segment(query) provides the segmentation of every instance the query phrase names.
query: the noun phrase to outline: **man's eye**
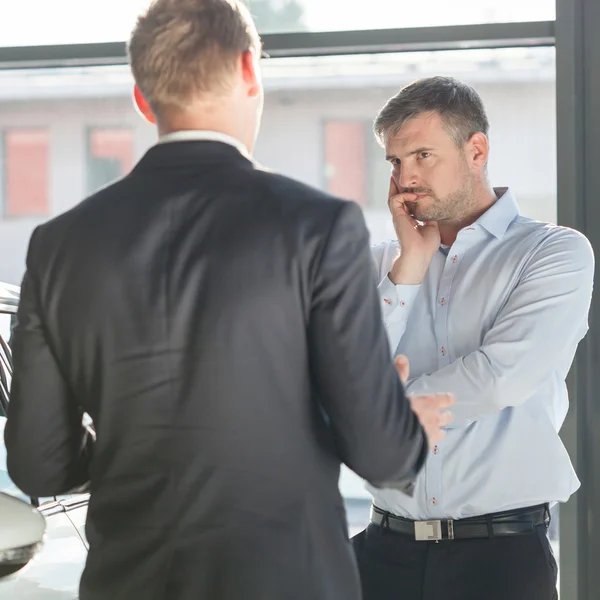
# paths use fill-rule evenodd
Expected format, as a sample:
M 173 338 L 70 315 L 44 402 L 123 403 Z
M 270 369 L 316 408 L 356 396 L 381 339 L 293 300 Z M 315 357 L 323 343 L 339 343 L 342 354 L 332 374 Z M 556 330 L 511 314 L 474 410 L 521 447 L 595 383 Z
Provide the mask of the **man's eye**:
M 423 159 L 429 158 L 432 155 L 428 152 L 421 152 L 419 156 Z

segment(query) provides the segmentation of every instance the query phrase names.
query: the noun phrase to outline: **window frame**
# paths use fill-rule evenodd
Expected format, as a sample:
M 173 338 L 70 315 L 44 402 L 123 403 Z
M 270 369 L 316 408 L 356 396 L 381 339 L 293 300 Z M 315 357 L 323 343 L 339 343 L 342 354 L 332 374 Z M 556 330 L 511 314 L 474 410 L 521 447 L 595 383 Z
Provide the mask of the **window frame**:
M 262 36 L 266 52 L 273 58 L 308 56 L 512 47 L 556 46 L 557 133 L 558 191 L 558 220 L 560 224 L 575 227 L 586 234 L 595 248 L 600 248 L 600 205 L 595 197 L 600 185 L 600 170 L 596 166 L 600 160 L 600 38 L 596 33 L 600 27 L 600 3 L 596 0 L 556 0 L 556 21 L 544 21 L 360 31 L 280 33 Z M 600 589 L 600 570 L 594 565 L 600 555 L 600 426 L 600 405 L 595 400 L 600 390 L 600 372 L 594 361 L 600 339 L 600 294 L 593 297 L 589 332 L 579 350 L 568 380 L 571 407 L 562 435 L 583 484 L 581 490 L 561 509 L 560 530 L 562 551 L 560 558 L 562 600 L 587 600 L 593 590 Z M 127 60 L 125 41 L 113 43 L 0 48 L 0 69 L 125 64 Z
M 330 55 L 444 50 L 550 46 L 555 44 L 555 21 L 533 21 L 525 22 L 480 24 L 332 32 L 307 32 L 266 34 L 262 36 L 264 51 L 272 58 Z M 91 66 L 127 64 L 126 42 L 117 42 L 39 46 L 0 47 L 0 69 L 75 66 Z

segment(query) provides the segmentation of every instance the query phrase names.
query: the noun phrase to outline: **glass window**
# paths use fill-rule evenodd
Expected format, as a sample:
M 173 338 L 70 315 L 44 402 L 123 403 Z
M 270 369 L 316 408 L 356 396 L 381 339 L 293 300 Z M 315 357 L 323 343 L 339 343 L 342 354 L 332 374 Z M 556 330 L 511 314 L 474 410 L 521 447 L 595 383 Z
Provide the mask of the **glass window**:
M 310 184 L 359 202 L 363 208 L 374 243 L 393 237 L 394 231 L 387 209 L 390 167 L 372 133 L 373 119 L 384 103 L 404 85 L 420 77 L 435 75 L 451 75 L 472 84 L 482 97 L 491 123 L 490 136 L 491 151 L 489 173 L 494 186 L 509 185 L 516 194 L 522 213 L 541 220 L 556 222 L 555 60 L 553 48 L 523 49 L 473 50 L 356 56 L 314 57 L 267 60 L 263 62 L 266 97 L 263 123 L 256 150 L 256 157 L 269 167 Z M 524 160 L 515 160 L 516 156 L 526 156 Z
M 0 46 L 26 46 L 124 41 L 128 38 L 137 17 L 150 4 L 150 0 L 103 0 L 99 2 L 83 2 L 79 0 L 29 0 L 25 2 L 2 2 L 0 29 Z
M 257 160 L 267 167 L 361 204 L 374 243 L 394 236 L 394 232 L 387 208 L 390 168 L 371 131 L 373 119 L 386 100 L 402 86 L 420 77 L 434 75 L 452 75 L 473 85 L 483 98 L 491 124 L 489 175 L 494 186 L 510 185 L 525 215 L 553 222 L 556 218 L 555 52 L 552 47 L 350 56 L 338 56 L 267 60 L 262 63 L 266 94 L 263 124 L 255 153 Z M 12 125 L 43 127 L 53 132 L 51 214 L 62 212 L 77 204 L 92 188 L 126 172 L 156 140 L 155 130 L 141 121 L 131 102 L 132 81 L 127 67 L 100 67 L 84 69 L 0 71 L 0 131 Z M 23 272 L 27 240 L 37 221 L 24 222 L 0 220 L 0 281 L 19 282 Z M 348 504 L 351 531 L 363 528 L 368 519 L 369 498 L 361 480 L 344 468 L 339 484 Z M 485 1 L 473 7 L 473 14 L 481 14 L 480 5 L 498 6 L 494 15 L 506 15 L 504 5 L 513 7 L 515 17 L 540 9 L 541 3 L 518 3 L 496 3 Z M 375 15 L 383 25 L 395 25 L 408 15 L 397 9 L 395 14 L 383 11 Z M 89 175 L 92 161 L 102 165 L 96 172 L 109 175 Z M 336 10 L 340 24 L 353 17 Z M 330 2 L 320 2 L 325 16 Z M 456 3 L 450 3 L 447 10 L 454 10 Z M 431 19 L 436 12 L 428 7 Z
M 525 2 L 521 0 L 481 0 L 477 2 L 470 0 L 430 0 L 425 4 L 402 2 L 395 0 L 372 0 L 355 4 L 350 8 L 339 0 L 249 0 L 248 3 L 261 33 L 310 31 L 324 31 L 419 27 L 467 24 L 555 20 L 555 0 L 540 0 Z M 137 17 L 149 4 L 149 0 L 108 0 L 89 2 L 78 0 L 30 0 L 26 2 L 3 2 L 0 24 L 0 45 L 15 46 L 123 41 L 128 38 Z M 27 23 L 27 27 L 15 27 L 15 23 Z
M 48 131 L 41 129 L 6 130 L 3 137 L 3 195 L 4 215 L 8 217 L 22 217 L 34 215 L 45 215 L 49 213 L 49 207 L 50 137 Z
M 89 132 L 87 175 L 87 193 L 92 193 L 98 189 L 129 173 L 133 166 L 133 131 L 126 129 L 109 129 L 93 128 Z
M 367 3 L 357 3 L 349 10 L 345 9 L 344 5 L 333 0 L 251 0 L 248 3 L 261 33 L 312 31 L 333 31 L 441 26 L 486 23 L 514 22 L 555 20 L 555 3 L 551 0 L 539 0 L 535 2 L 524 3 L 519 0 L 483 0 L 479 2 L 468 0 L 429 0 L 425 6 L 411 3 L 400 3 L 394 0 L 372 0 Z
M 368 124 L 361 120 L 348 121 L 326 120 L 324 127 L 324 159 L 323 168 L 327 191 L 334 195 L 353 200 L 362 206 L 366 206 L 367 198 L 367 140 L 369 135 Z

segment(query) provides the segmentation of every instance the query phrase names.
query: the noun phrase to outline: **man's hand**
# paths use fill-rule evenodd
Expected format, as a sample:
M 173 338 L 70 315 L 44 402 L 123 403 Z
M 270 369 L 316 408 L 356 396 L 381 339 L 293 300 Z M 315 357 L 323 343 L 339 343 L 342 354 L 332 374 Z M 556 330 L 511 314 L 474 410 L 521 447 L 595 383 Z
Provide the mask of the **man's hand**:
M 398 355 L 395 359 L 395 364 L 401 380 L 402 384 L 406 386 L 409 376 L 410 368 L 409 364 L 409 360 L 406 356 L 402 355 Z
M 447 409 L 455 403 L 455 397 L 451 394 L 434 394 L 423 396 L 409 396 L 408 398 L 412 409 L 415 413 L 424 429 L 428 439 L 430 447 L 442 440 L 446 436 L 442 428 L 448 425 L 452 422 L 453 418 L 451 414 Z
M 447 409 L 455 403 L 455 397 L 451 394 L 432 394 L 434 395 L 414 396 L 408 397 L 412 409 L 417 416 L 426 433 L 430 448 L 445 437 L 445 432 L 441 429 L 452 422 L 452 415 Z M 400 355 L 395 360 L 396 367 L 403 385 L 407 382 L 409 374 L 409 362 L 407 357 Z
M 422 282 L 432 259 L 439 248 L 440 242 L 440 235 L 439 228 L 436 222 L 428 222 L 421 225 L 408 213 L 403 196 L 400 192 L 392 176 L 390 182 L 388 204 L 392 217 L 394 226 L 400 246 L 400 256 L 395 262 L 390 272 L 389 277 L 394 284 L 418 285 Z

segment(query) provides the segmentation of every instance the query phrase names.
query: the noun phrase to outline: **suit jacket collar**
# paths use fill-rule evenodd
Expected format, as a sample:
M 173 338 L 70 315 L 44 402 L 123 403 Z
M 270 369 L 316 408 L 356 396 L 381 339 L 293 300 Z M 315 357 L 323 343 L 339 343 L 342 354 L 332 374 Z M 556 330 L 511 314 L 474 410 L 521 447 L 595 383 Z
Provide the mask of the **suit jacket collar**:
M 191 168 L 212 165 L 226 164 L 235 165 L 254 165 L 253 161 L 241 153 L 237 147 L 227 142 L 210 139 L 190 139 L 184 140 L 172 140 L 167 143 L 159 143 L 151 147 L 136 165 L 133 171 L 180 168 L 187 166 Z
M 229 144 L 238 149 L 241 154 L 247 158 L 250 158 L 248 150 L 239 140 L 229 135 L 219 132 L 207 130 L 182 130 L 165 134 L 159 137 L 158 144 L 182 141 L 216 141 Z

